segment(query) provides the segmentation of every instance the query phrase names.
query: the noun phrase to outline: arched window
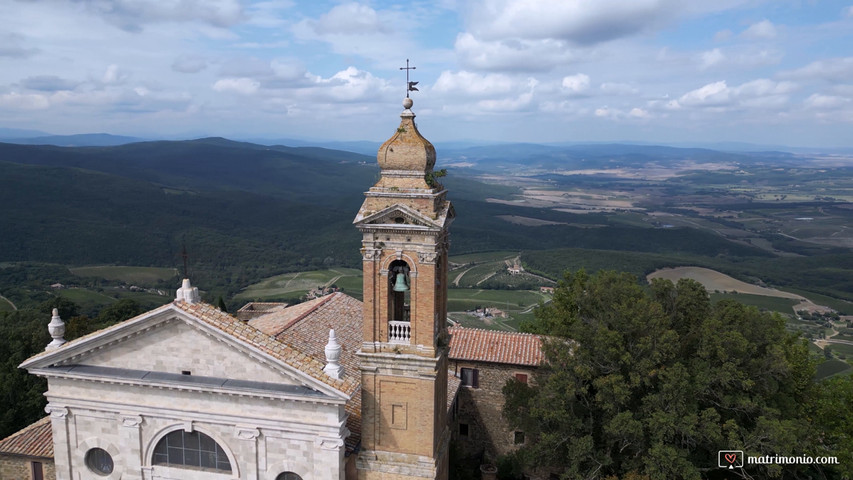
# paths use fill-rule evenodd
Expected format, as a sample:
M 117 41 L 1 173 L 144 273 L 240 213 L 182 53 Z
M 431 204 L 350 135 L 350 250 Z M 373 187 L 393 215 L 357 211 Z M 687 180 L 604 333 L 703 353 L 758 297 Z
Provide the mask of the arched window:
M 275 480 L 302 480 L 302 477 L 295 473 L 291 472 L 283 472 L 277 476 Z
M 407 263 L 401 260 L 395 260 L 390 264 L 389 271 L 389 288 L 390 306 L 389 310 L 392 321 L 410 321 L 410 312 L 409 308 L 410 292 L 410 269 Z
M 212 470 L 222 472 L 231 472 L 232 468 L 225 452 L 212 438 L 202 432 L 187 432 L 183 430 L 177 430 L 168 434 L 159 441 L 154 450 L 153 465 L 163 465 L 173 467 L 181 467 L 205 470 Z

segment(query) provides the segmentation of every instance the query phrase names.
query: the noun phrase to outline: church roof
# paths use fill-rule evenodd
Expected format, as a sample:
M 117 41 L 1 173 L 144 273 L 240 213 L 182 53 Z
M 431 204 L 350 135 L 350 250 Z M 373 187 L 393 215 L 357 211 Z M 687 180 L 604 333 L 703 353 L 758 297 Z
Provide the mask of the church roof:
M 345 367 L 346 375 L 360 377 L 359 364 L 356 354 L 362 343 L 362 331 L 363 305 L 360 301 L 342 293 L 334 293 L 329 295 L 262 316 L 249 321 L 250 325 L 290 345 L 297 345 L 307 354 L 320 359 L 325 358 L 324 350 L 329 338 L 329 329 L 334 329 L 338 340 L 342 348 L 340 363 Z
M 304 347 L 298 348 L 249 324 L 243 322 L 211 305 L 199 302 L 191 303 L 176 301 L 173 305 L 212 326 L 228 334 L 253 346 L 324 383 L 352 396 L 360 386 L 360 379 L 358 375 L 345 375 L 343 379 L 337 380 L 330 377 L 323 371 L 325 354 L 316 357 L 305 351 Z M 328 330 L 325 334 L 328 340 Z
M 76 348 L 105 335 L 113 332 L 117 333 L 131 324 L 171 310 L 181 311 L 220 331 L 265 353 L 287 365 L 307 375 L 317 381 L 351 397 L 360 388 L 360 375 L 347 375 L 341 381 L 330 377 L 323 370 L 325 363 L 325 355 L 317 357 L 306 353 L 303 349 L 276 338 L 242 321 L 227 313 L 220 311 L 217 307 L 201 302 L 175 301 L 125 321 L 68 342 L 58 349 L 44 351 L 25 361 L 20 367 L 28 368 L 62 355 L 66 352 L 70 353 Z M 75 355 L 82 352 L 73 351 Z M 328 339 L 328 330 L 325 333 Z
M 49 415 L 0 441 L 0 454 L 45 458 L 53 458 L 54 454 L 52 436 L 52 428 Z
M 298 345 L 306 354 L 319 359 L 325 358 L 325 349 L 329 336 L 329 329 L 334 329 L 341 348 L 340 364 L 345 368 L 344 380 L 354 381 L 360 386 L 360 373 L 358 359 L 355 354 L 361 346 L 362 334 L 363 302 L 339 292 L 259 316 L 249 321 L 249 325 L 289 345 Z M 346 409 L 349 414 L 347 426 L 351 433 L 347 440 L 348 451 L 354 448 L 360 439 L 361 429 L 361 394 L 358 390 L 346 404 Z
M 448 328 L 448 332 L 451 336 L 449 356 L 450 360 L 466 360 L 528 366 L 537 366 L 545 359 L 542 350 L 542 336 L 522 333 L 496 331 L 455 326 Z

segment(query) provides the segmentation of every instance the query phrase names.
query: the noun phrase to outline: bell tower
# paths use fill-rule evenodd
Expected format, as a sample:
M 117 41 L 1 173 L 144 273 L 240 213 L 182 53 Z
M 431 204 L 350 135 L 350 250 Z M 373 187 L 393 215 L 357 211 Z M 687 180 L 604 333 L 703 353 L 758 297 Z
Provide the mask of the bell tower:
M 413 102 L 407 96 L 398 129 L 379 149 L 377 157 L 381 172 L 378 182 L 365 193 L 366 198 L 354 222 L 362 234 L 363 276 L 363 344 L 359 353 L 362 378 L 362 446 L 357 462 L 359 480 L 386 479 L 448 479 L 447 378 L 447 350 L 446 345 L 448 228 L 455 215 L 444 188 L 432 174 L 436 158 L 434 146 L 420 134 L 414 121 Z

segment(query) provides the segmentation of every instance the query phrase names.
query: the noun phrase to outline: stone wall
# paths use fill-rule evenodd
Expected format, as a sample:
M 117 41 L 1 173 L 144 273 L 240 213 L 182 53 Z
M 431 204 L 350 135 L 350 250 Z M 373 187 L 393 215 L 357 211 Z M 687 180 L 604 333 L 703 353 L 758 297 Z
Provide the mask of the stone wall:
M 52 459 L 25 457 L 0 454 L 0 479 L 7 480 L 32 480 L 32 462 L 38 462 L 42 463 L 43 480 L 55 480 L 56 476 L 54 466 Z
M 507 423 L 501 414 L 504 401 L 502 389 L 506 382 L 517 374 L 526 374 L 529 380 L 532 376 L 534 369 L 530 367 L 478 362 L 450 360 L 455 373 L 460 376 L 462 368 L 478 369 L 478 387 L 460 386 L 457 402 L 456 424 L 452 428 L 453 438 L 465 457 L 482 456 L 485 463 L 494 463 L 498 457 L 514 451 L 522 444 L 517 443 L 516 433 L 508 428 Z M 467 435 L 460 434 L 460 426 L 463 430 L 467 425 Z
M 58 474 L 58 480 L 94 478 L 85 462 L 86 452 L 95 447 L 106 450 L 113 457 L 114 471 L 112 475 L 97 477 L 106 480 L 135 480 L 179 477 L 183 480 L 242 479 L 274 480 L 277 474 L 287 471 L 297 473 L 305 480 L 344 479 L 344 422 L 346 416 L 343 405 L 313 397 L 305 401 L 218 394 L 207 392 L 78 381 L 72 379 L 52 378 L 47 395 L 52 420 L 56 463 L 65 467 Z M 159 440 L 168 433 L 179 429 L 201 432 L 215 440 L 227 454 L 232 467 L 232 474 L 221 474 L 152 464 L 153 451 Z
M 255 381 L 298 384 L 293 378 L 289 378 L 274 369 L 249 360 L 246 355 L 209 334 L 204 333 L 201 328 L 191 326 L 180 319 L 176 318 L 157 325 L 143 336 L 131 337 L 108 347 L 89 354 L 81 359 L 76 359 L 75 363 L 90 365 L 179 374 L 187 372 L 197 376 L 207 376 Z

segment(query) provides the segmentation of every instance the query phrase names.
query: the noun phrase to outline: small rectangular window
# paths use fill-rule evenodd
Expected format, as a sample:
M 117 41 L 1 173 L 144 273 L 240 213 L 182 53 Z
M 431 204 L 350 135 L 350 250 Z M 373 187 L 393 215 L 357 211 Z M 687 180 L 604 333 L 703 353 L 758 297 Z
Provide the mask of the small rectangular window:
M 43 466 L 41 462 L 31 462 L 32 476 L 32 480 L 44 480 L 43 470 Z
M 469 434 L 469 425 L 464 423 L 460 423 L 459 426 L 459 436 L 462 436 L 467 437 Z
M 517 445 L 523 444 L 525 441 L 525 437 L 524 432 L 519 431 L 515 431 L 514 434 L 514 444 Z
M 479 388 L 478 369 L 468 368 L 461 368 L 461 385 L 474 388 Z
M 517 380 L 522 383 L 527 384 L 528 382 L 528 375 L 525 373 L 516 373 L 515 376 L 516 380 Z

